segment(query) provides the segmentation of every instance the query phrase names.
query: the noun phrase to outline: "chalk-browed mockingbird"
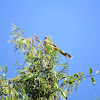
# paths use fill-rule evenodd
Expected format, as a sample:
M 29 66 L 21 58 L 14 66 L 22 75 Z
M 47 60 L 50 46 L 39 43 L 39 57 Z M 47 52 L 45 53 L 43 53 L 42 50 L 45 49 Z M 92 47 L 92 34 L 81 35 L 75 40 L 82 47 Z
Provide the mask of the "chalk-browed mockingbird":
M 56 46 L 58 45 L 56 45 L 51 41 L 50 41 L 49 37 L 45 37 L 44 40 L 44 46 L 47 46 L 45 45 L 50 44 L 50 47 L 51 45 L 54 50 L 58 50 L 60 53 L 68 58 L 72 59 L 72 56 L 69 54 L 61 50 Z

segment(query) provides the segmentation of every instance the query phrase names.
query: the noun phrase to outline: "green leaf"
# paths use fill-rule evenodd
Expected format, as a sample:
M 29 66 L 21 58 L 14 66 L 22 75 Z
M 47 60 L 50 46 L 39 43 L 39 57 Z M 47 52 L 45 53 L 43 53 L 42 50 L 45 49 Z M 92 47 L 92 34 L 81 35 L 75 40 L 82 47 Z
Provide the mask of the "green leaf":
M 2 68 L 0 64 L 0 70 L 2 73 Z
M 66 91 L 62 90 L 61 89 L 61 93 L 64 97 L 65 98 L 67 99 L 67 95 Z
M 5 77 L 7 75 L 3 73 L 3 77 Z
M 5 72 L 7 72 L 8 68 L 8 66 L 5 66 L 4 69 Z
M 75 78 L 71 76 L 70 79 L 71 82 L 76 82 L 76 79 Z
M 76 73 L 73 75 L 77 78 L 79 78 L 79 74 L 77 73 Z
M 91 77 L 91 78 L 93 85 L 95 85 L 95 81 L 94 77 Z
M 89 71 L 91 75 L 92 73 L 92 68 L 89 67 Z
M 51 56 L 47 54 L 46 53 L 46 57 L 49 61 L 51 58 Z

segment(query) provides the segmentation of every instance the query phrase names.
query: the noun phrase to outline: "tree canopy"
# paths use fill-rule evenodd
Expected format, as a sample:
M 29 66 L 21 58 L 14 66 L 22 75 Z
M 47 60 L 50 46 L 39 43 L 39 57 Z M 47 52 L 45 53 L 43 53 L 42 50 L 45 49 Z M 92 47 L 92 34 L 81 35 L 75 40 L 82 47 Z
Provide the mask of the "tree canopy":
M 23 62 L 24 62 L 23 66 L 17 59 L 16 61 L 16 65 L 19 67 L 15 70 L 18 72 L 18 75 L 13 78 L 9 79 L 5 76 L 7 76 L 7 66 L 4 67 L 4 70 L 0 65 L 0 70 L 2 73 L 0 79 L 0 99 L 5 100 L 29 100 L 57 100 L 61 99 L 61 98 L 66 100 L 67 99 L 69 94 L 71 93 L 73 89 L 77 89 L 81 81 L 81 79 L 88 77 L 91 77 L 93 84 L 95 84 L 95 80 L 92 74 L 92 70 L 89 66 L 89 71 L 90 75 L 89 76 L 85 76 L 82 72 L 76 73 L 72 75 L 70 75 L 68 74 L 69 70 L 69 64 L 66 60 L 66 62 L 61 62 L 60 59 L 59 52 L 55 50 L 53 50 L 51 46 L 49 44 L 44 47 L 42 41 L 41 43 L 41 39 L 36 35 L 31 36 L 33 37 L 26 38 L 23 31 L 18 27 L 13 24 L 12 25 L 12 29 L 10 39 L 11 37 L 10 43 L 14 44 L 14 49 L 15 51 L 19 51 L 20 55 L 22 52 L 23 58 Z M 54 69 L 60 67 L 62 69 L 58 71 L 56 70 Z M 96 75 L 99 75 L 100 71 L 99 72 L 98 70 Z M 51 41 L 52 43 L 52 38 Z

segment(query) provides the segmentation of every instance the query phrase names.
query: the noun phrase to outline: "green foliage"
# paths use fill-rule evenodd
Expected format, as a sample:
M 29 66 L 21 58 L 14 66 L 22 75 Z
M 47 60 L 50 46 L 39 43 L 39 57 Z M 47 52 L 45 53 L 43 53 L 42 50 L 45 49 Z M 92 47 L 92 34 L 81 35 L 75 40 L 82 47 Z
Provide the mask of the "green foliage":
M 92 82 L 95 86 L 95 81 L 94 77 L 91 77 Z
M 59 54 L 58 51 L 52 49 L 52 48 L 49 44 L 44 47 L 43 44 L 37 35 L 33 35 L 32 37 L 28 38 L 27 39 L 24 35 L 24 32 L 18 27 L 12 24 L 12 26 L 11 39 L 9 42 L 14 44 L 15 51 L 18 50 L 20 54 L 21 53 L 22 53 L 24 57 L 23 61 L 24 63 L 23 65 L 19 63 L 19 61 L 15 60 L 17 66 L 18 66 L 17 70 L 18 74 L 17 76 L 11 79 L 8 79 L 6 78 L 7 74 L 7 65 L 3 70 L 0 65 L 0 70 L 2 74 L 0 78 L 0 99 L 13 100 L 53 100 L 57 100 L 60 98 L 67 99 L 68 95 L 72 92 L 73 88 L 77 89 L 81 81 L 81 79 L 85 77 L 85 76 L 82 72 L 76 73 L 73 75 L 68 75 L 68 63 L 66 62 L 67 63 L 60 62 L 59 58 Z M 61 67 L 61 70 L 59 71 L 53 70 L 57 67 Z M 95 81 L 93 77 L 91 77 L 93 84 L 95 84 Z M 92 70 L 89 66 L 89 71 L 91 75 L 92 71 Z M 60 97 L 57 95 L 60 94 Z
M 92 68 L 89 67 L 89 73 L 92 74 Z
M 95 80 L 93 76 L 92 78 L 90 74 L 91 80 L 93 84 L 94 86 L 95 84 Z M 93 70 L 92 72 L 92 68 L 89 67 L 89 73 L 92 74 Z
M 96 96 L 95 100 L 100 100 L 100 98 L 97 98 Z

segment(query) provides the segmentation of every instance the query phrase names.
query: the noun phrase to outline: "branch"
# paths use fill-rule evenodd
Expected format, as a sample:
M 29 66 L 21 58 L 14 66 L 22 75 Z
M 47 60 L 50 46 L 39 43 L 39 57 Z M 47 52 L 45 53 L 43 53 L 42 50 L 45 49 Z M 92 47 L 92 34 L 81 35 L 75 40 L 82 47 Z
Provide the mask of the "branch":
M 95 75 L 90 75 L 82 77 L 85 78 L 95 76 L 100 75 L 100 74 L 93 74 Z

